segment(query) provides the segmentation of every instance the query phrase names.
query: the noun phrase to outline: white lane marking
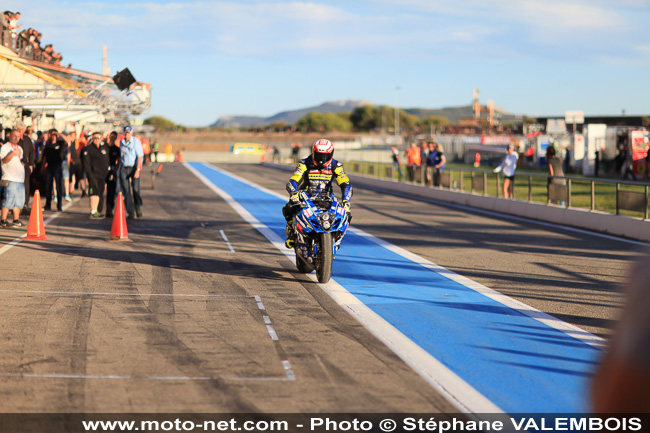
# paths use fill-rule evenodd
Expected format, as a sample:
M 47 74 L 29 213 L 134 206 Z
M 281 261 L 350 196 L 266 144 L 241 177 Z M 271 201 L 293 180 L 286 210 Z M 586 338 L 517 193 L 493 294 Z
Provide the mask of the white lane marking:
M 330 280 L 327 284 L 319 284 L 330 296 L 363 325 L 376 337 L 385 344 L 428 382 L 435 389 L 459 410 L 465 413 L 504 413 L 501 409 L 455 374 L 427 352 L 416 344 L 360 301 L 334 280 Z M 264 225 L 227 193 L 212 183 L 208 179 L 187 163 L 183 163 L 186 167 L 191 172 L 209 188 L 219 195 L 246 221 L 254 227 L 291 261 L 295 264 L 295 256 L 292 251 L 286 248 L 283 240 L 274 232 Z M 250 185 L 257 189 L 282 198 L 287 198 L 237 176 L 214 167 L 205 165 L 206 167 Z M 307 275 L 313 281 L 317 284 L 317 276 L 312 273 Z
M 116 380 L 131 380 L 135 379 L 148 380 L 171 381 L 209 381 L 218 380 L 241 381 L 291 381 L 295 380 L 295 376 L 291 377 L 287 372 L 286 361 L 282 361 L 282 365 L 285 372 L 286 377 L 282 378 L 262 377 L 258 378 L 254 377 L 234 377 L 188 376 L 142 376 L 120 375 L 92 375 L 70 374 L 47 374 L 25 373 L 0 373 L 0 377 L 15 378 L 41 378 L 64 379 L 93 379 Z
M 258 309 L 265 311 L 265 307 L 261 300 L 262 299 L 258 296 L 255 296 L 255 299 L 257 302 Z
M 228 246 L 230 250 L 230 251 L 234 253 L 235 251 L 225 234 L 224 230 L 220 230 L 220 232 L 224 240 Z
M 278 337 L 272 325 L 266 325 L 267 330 L 270 336 L 273 341 L 279 341 Z
M 92 295 L 95 296 L 148 296 L 171 297 L 195 297 L 218 298 L 240 298 L 244 297 L 249 298 L 253 298 L 253 296 L 231 295 L 192 294 L 180 294 L 140 293 L 125 293 L 103 292 L 77 292 L 55 291 L 24 290 L 23 290 L 0 290 L 0 293 L 13 293 L 36 294 L 52 294 L 57 295 L 80 296 Z
M 391 251 L 464 286 L 473 290 L 510 308 L 547 325 L 548 326 L 568 334 L 585 343 L 598 348 L 603 348 L 607 345 L 605 340 L 582 329 L 538 310 L 470 279 L 447 269 L 428 260 L 374 236 L 360 229 L 351 228 L 352 232 Z
M 286 374 L 287 380 L 291 381 L 295 381 L 296 377 L 294 373 L 290 363 L 287 359 L 281 362 L 283 366 Z
M 26 233 L 25 233 L 20 236 L 1 248 L 0 249 L 0 255 L 7 251 L 14 246 L 23 240 L 27 235 Z
M 0 248 L 0 255 L 7 251 L 14 246 L 21 242 L 27 235 L 27 233 L 24 233 L 6 245 Z M 45 226 L 58 217 L 63 213 L 58 211 L 52 215 L 45 220 L 44 221 L 44 226 Z M 63 212 L 74 203 L 80 199 L 76 197 L 71 203 L 67 203 L 63 208 Z
M 399 193 L 381 188 L 376 187 L 360 186 L 360 188 L 364 188 L 373 191 L 410 199 L 423 200 L 427 202 L 439 205 L 462 209 L 462 210 L 480 213 L 500 218 L 504 218 L 522 222 L 538 224 L 545 227 L 549 227 L 553 229 L 561 229 L 567 231 L 584 234 L 611 240 L 618 241 L 641 246 L 648 246 L 648 243 L 596 232 L 569 226 L 543 221 L 523 217 L 464 205 L 426 197 L 405 193 Z

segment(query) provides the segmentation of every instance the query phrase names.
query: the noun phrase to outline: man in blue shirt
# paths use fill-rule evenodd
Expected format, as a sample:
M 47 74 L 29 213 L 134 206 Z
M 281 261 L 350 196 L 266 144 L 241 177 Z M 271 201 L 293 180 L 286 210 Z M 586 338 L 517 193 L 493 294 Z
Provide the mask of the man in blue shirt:
M 142 216 L 141 206 L 143 204 L 140 192 L 140 176 L 142 168 L 143 155 L 143 151 L 141 143 L 139 139 L 133 136 L 133 130 L 131 126 L 126 126 L 124 129 L 125 138 L 120 141 L 120 165 L 119 172 L 120 188 L 124 195 L 127 214 L 127 219 L 134 219 L 134 212 L 140 219 Z

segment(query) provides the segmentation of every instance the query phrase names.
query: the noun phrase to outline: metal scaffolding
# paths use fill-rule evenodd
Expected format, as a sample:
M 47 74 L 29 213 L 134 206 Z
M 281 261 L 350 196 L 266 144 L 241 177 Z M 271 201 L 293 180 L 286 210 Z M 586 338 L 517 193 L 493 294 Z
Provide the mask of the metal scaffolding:
M 0 46 L 0 114 L 4 123 L 29 116 L 48 127 L 67 122 L 100 123 L 128 123 L 131 116 L 140 114 L 150 108 L 151 88 L 149 83 L 135 82 L 126 89 L 120 90 L 114 82 L 112 77 L 40 62 L 20 57 L 6 47 Z

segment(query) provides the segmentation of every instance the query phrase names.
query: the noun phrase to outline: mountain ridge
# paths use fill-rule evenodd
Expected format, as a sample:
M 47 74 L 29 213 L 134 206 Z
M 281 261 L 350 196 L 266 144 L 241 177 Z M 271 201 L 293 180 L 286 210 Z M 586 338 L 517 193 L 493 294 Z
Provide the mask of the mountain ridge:
M 379 105 L 363 100 L 340 100 L 336 101 L 328 101 L 316 106 L 293 110 L 283 111 L 268 117 L 254 116 L 221 116 L 218 120 L 209 126 L 212 127 L 249 127 L 265 125 L 280 121 L 288 124 L 292 124 L 311 112 L 317 112 L 322 114 L 330 112 L 332 113 L 351 112 L 357 107 L 365 105 Z M 473 109 L 471 104 L 464 106 L 436 108 L 401 108 L 406 112 L 421 118 L 429 116 L 440 116 L 445 117 L 452 123 L 457 123 L 459 119 L 468 118 L 473 118 Z M 501 108 L 495 107 L 495 114 L 501 122 L 513 121 L 516 114 L 512 114 Z

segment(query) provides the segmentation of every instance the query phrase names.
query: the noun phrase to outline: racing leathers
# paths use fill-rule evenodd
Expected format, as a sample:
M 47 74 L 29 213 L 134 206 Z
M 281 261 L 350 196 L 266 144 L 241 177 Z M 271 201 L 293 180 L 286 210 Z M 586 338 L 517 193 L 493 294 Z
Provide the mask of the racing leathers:
M 283 208 L 283 214 L 287 222 L 286 234 L 288 247 L 294 236 L 292 225 L 294 216 L 299 212 L 301 208 L 298 201 L 298 195 L 299 191 L 304 190 L 311 196 L 318 195 L 324 193 L 332 193 L 333 188 L 332 186 L 334 179 L 341 189 L 343 203 L 351 220 L 350 207 L 350 202 L 352 195 L 352 189 L 349 178 L 345 172 L 342 163 L 333 159 L 321 169 L 313 161 L 312 155 L 300 160 L 286 187 L 291 197 L 289 202 Z

